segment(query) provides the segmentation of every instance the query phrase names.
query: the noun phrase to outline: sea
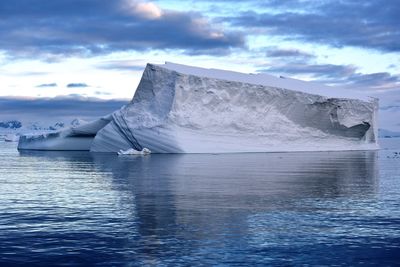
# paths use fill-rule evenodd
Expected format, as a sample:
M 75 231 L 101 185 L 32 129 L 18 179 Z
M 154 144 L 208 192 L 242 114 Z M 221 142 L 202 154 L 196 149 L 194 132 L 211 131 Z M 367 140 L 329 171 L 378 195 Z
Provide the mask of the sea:
M 81 152 L 17 151 L 15 143 L 0 143 L 0 266 L 400 266 L 400 138 L 381 139 L 381 151 L 213 154 L 182 154 L 135 156 Z

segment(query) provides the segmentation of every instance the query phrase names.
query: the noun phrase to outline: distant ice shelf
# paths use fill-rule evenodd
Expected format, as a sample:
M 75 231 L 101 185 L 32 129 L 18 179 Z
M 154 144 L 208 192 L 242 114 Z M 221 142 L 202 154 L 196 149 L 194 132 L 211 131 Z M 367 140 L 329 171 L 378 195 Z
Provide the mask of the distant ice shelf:
M 265 74 L 246 74 L 229 71 L 192 67 L 167 62 L 163 65 L 148 64 L 146 68 L 133 98 L 129 104 L 111 114 L 93 122 L 46 135 L 21 136 L 18 149 L 61 150 L 89 150 L 93 152 L 117 152 L 131 149 L 142 151 L 145 147 L 153 153 L 219 153 L 252 152 L 313 151 L 364 150 L 377 149 L 377 122 L 378 100 L 346 90 L 288 78 L 280 78 Z

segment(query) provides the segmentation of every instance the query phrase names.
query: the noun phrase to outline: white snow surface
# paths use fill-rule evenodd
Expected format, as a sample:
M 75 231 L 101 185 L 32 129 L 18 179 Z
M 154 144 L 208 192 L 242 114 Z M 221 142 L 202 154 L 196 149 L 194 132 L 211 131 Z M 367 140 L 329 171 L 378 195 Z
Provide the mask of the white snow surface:
M 140 151 L 146 147 L 154 153 L 222 153 L 245 152 L 312 151 L 377 149 L 377 120 L 378 100 L 349 93 L 349 91 L 286 78 L 278 78 L 264 74 L 244 74 L 227 71 L 192 67 L 170 63 L 163 65 L 147 64 L 140 83 L 131 102 L 114 113 L 91 124 L 81 125 L 79 129 L 60 132 L 58 141 L 65 137 L 70 141 L 77 137 L 92 136 L 89 149 L 94 152 L 114 152 L 131 150 Z M 46 144 L 46 137 L 39 142 L 34 139 L 20 138 L 20 149 L 37 149 Z
M 270 87 L 282 88 L 307 93 L 320 95 L 333 98 L 342 98 L 359 99 L 368 101 L 371 97 L 366 94 L 339 87 L 333 87 L 317 83 L 300 80 L 282 76 L 278 77 L 264 73 L 253 73 L 247 74 L 238 72 L 216 69 L 211 68 L 209 69 L 190 66 L 168 62 L 158 66 L 187 75 L 193 75 L 203 77 L 253 84 L 262 85 Z

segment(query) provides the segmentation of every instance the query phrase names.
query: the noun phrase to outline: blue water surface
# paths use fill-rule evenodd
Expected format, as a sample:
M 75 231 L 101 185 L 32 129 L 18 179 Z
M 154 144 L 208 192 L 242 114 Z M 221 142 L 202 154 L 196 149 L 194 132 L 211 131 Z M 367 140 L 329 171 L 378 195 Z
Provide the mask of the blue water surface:
M 83 152 L 63 152 L 17 151 L 15 143 L 0 143 L 0 253 L 0 266 L 208 266 L 212 265 L 225 266 L 397 266 L 400 262 L 400 139 L 383 140 L 383 149 L 379 151 L 285 153 L 206 154 L 178 155 L 121 156 Z

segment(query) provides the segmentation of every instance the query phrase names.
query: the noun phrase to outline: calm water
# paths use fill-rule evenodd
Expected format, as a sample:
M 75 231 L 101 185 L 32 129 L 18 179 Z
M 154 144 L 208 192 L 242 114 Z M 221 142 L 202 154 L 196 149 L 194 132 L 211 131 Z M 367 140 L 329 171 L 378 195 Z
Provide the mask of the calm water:
M 400 153 L 400 139 L 385 140 L 384 149 L 378 152 L 282 153 L 262 154 L 188 155 L 152 155 L 143 157 L 67 152 L 16 152 L 15 144 L 0 143 L 0 152 L 2 163 L 0 167 L 0 266 L 16 265 L 33 266 L 80 265 L 144 266 L 213 265 L 226 266 L 263 265 L 272 266 L 324 265 L 345 266 L 365 265 L 394 266 L 400 263 Z

